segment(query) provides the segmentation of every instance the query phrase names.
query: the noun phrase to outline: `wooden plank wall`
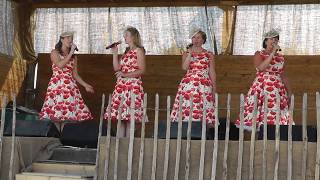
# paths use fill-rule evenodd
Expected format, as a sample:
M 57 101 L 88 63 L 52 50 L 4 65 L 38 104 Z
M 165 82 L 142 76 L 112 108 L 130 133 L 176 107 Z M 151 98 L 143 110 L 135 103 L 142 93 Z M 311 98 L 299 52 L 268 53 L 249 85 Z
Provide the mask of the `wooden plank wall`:
M 255 70 L 252 63 L 252 56 L 216 56 L 217 90 L 220 95 L 219 100 L 219 108 L 226 108 L 227 93 L 231 93 L 232 97 L 231 104 L 231 121 L 233 121 L 238 117 L 239 109 L 239 96 L 241 92 L 246 94 L 255 76 Z M 316 125 L 315 98 L 315 92 L 319 90 L 320 86 L 320 56 L 286 56 L 286 73 L 289 79 L 291 87 L 295 96 L 295 104 L 294 119 L 296 124 L 301 124 L 302 115 L 301 111 L 302 107 L 302 93 L 308 93 L 308 119 L 306 123 Z M 169 55 L 153 55 L 147 57 L 147 71 L 143 78 L 144 91 L 148 93 L 148 107 L 154 107 L 155 101 L 155 94 L 159 92 L 160 98 L 160 109 L 166 109 L 166 96 L 170 95 L 173 102 L 177 89 L 179 83 L 185 72 L 180 67 L 181 56 Z M 98 120 L 101 102 L 101 93 L 112 93 L 115 83 L 114 73 L 112 67 L 112 55 L 97 54 L 93 55 L 83 54 L 78 55 L 79 63 L 79 73 L 83 79 L 92 85 L 95 89 L 96 93 L 93 95 L 86 93 L 82 87 L 81 90 L 82 94 L 87 104 L 93 113 Z M 36 108 L 40 111 L 51 72 L 51 63 L 49 58 L 49 54 L 39 54 L 38 87 L 38 94 L 36 100 Z M 149 109 L 147 113 L 151 122 L 146 124 L 147 136 L 152 132 L 154 115 L 154 110 Z M 159 111 L 159 121 L 165 120 L 166 116 L 166 111 Z M 225 110 L 223 109 L 219 111 L 219 117 L 226 117 Z

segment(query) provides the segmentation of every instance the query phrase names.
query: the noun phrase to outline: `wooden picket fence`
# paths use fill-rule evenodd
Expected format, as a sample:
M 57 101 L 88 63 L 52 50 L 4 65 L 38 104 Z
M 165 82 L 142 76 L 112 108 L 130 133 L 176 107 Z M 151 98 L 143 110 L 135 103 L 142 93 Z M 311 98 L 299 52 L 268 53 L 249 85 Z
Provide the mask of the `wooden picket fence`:
M 104 138 L 102 135 L 103 117 L 105 106 L 105 94 L 102 99 L 97 154 L 96 161 L 96 174 L 95 179 L 101 179 L 105 180 L 109 179 L 118 180 L 118 173 L 126 173 L 127 180 L 136 179 L 140 180 L 145 179 L 143 172 L 144 172 L 145 139 L 145 118 L 141 121 L 141 130 L 138 173 L 137 177 L 133 177 L 133 162 L 135 134 L 135 123 L 130 123 L 130 133 L 127 151 L 127 172 L 119 172 L 118 166 L 118 162 L 120 154 L 119 147 L 120 139 L 119 129 L 121 121 L 117 121 L 117 132 L 116 137 L 111 137 L 111 120 L 107 120 L 107 134 Z M 190 152 L 191 140 L 191 125 L 192 119 L 190 118 L 188 122 L 187 133 L 187 139 L 182 141 L 182 110 L 180 105 L 179 110 L 178 130 L 176 142 L 175 157 L 174 180 L 181 179 L 178 174 L 182 170 L 180 166 L 180 156 L 182 142 L 186 141 L 186 157 L 184 172 L 185 170 L 184 180 L 190 180 L 189 175 L 191 171 L 198 171 L 198 179 L 201 180 L 205 179 L 204 174 L 204 164 L 206 148 L 206 144 L 209 140 L 206 139 L 206 121 L 202 120 L 202 131 L 199 162 L 199 169 L 191 169 L 190 164 L 191 150 Z M 153 147 L 151 173 L 151 177 L 146 179 L 156 180 L 156 174 L 162 173 L 162 180 L 168 179 L 168 170 L 170 147 L 170 120 L 171 100 L 169 95 L 167 98 L 167 106 L 166 110 L 167 114 L 166 131 L 165 147 L 163 163 L 163 172 L 157 172 L 158 158 L 158 147 L 159 101 L 159 96 L 155 95 L 155 113 L 154 126 Z M 218 179 L 217 174 L 217 166 L 222 164 L 222 180 L 228 179 L 228 165 L 228 156 L 230 155 L 228 150 L 229 142 L 231 102 L 231 95 L 228 93 L 227 100 L 226 132 L 224 143 L 223 161 L 218 163 L 218 147 L 219 143 L 218 136 L 218 123 L 215 123 L 215 134 L 213 142 L 213 147 L 211 164 L 211 180 Z M 243 126 L 244 118 L 244 95 L 240 94 L 240 123 L 238 147 L 238 156 L 236 178 L 238 180 L 242 180 L 242 175 L 244 147 L 244 130 Z M 302 112 L 303 144 L 301 172 L 302 180 L 306 179 L 307 169 L 308 144 L 307 129 L 307 94 L 304 94 Z M 276 124 L 274 152 L 275 162 L 273 168 L 273 180 L 279 180 L 280 140 L 280 109 L 278 109 L 276 116 Z M 288 126 L 287 173 L 287 180 L 294 179 L 292 170 L 293 162 L 292 120 Z M 255 121 L 253 121 L 253 128 L 251 132 L 249 167 L 249 180 L 254 180 L 254 168 L 256 136 L 257 132 Z M 14 97 L 13 102 L 12 148 L 10 162 L 9 180 L 14 180 L 14 157 L 15 141 L 16 101 Z M 264 125 L 262 161 L 262 175 L 261 179 L 265 180 L 270 176 L 267 171 L 267 154 L 267 126 Z M 319 180 L 320 174 L 320 133 L 317 133 L 316 154 L 314 173 L 314 179 Z M 3 134 L 6 103 L 6 97 L 3 97 L 0 134 L 0 164 L 1 166 L 2 156 Z M 320 129 L 320 97 L 317 91 L 316 95 L 317 129 Z M 147 115 L 147 94 L 144 94 L 143 117 Z M 215 93 L 215 106 L 216 118 L 218 121 L 218 100 L 219 96 Z M 293 118 L 294 108 L 294 95 L 291 96 L 290 114 Z M 255 97 L 253 113 L 257 115 L 257 97 Z M 131 111 L 131 122 L 134 122 L 134 111 Z M 277 94 L 277 106 L 280 107 L 280 98 Z M 105 140 L 105 147 L 101 148 L 101 140 Z M 113 177 L 110 179 L 109 171 L 112 166 L 112 171 Z M 111 96 L 109 95 L 108 107 L 111 107 Z M 207 115 L 204 106 L 203 115 L 203 120 Z M 131 105 L 131 109 L 134 109 L 134 102 L 132 97 Z M 263 122 L 267 125 L 267 119 L 265 115 Z M 264 105 L 265 113 L 267 109 L 265 101 Z M 114 145 L 114 151 L 111 151 L 111 145 Z M 111 143 L 112 138 L 115 138 L 115 143 Z M 103 160 L 104 167 L 99 163 Z M 118 112 L 122 112 L 121 105 Z M 103 153 L 104 159 L 100 158 Z M 109 118 L 111 113 L 109 108 Z M 103 174 L 99 173 L 103 169 Z M 180 97 L 180 102 L 182 101 L 182 97 Z M 114 161 L 111 161 L 111 156 Z
M 109 173 L 111 163 L 113 168 L 113 180 L 118 180 L 118 172 L 119 144 L 120 138 L 118 130 L 120 126 L 120 121 L 117 121 L 117 134 L 115 138 L 115 147 L 114 154 L 110 154 L 111 145 L 110 141 L 112 137 L 110 132 L 111 126 L 111 120 L 107 120 L 107 136 L 102 138 L 100 133 L 99 139 L 106 138 L 105 148 L 98 147 L 98 149 L 105 149 L 105 152 L 98 153 L 97 160 L 96 179 L 101 179 L 105 180 L 110 179 Z M 171 100 L 169 95 L 167 98 L 167 115 L 166 130 L 165 149 L 163 163 L 163 172 L 157 172 L 157 152 L 159 139 L 158 138 L 159 110 L 159 97 L 157 93 L 155 97 L 155 112 L 153 142 L 153 149 L 151 173 L 151 177 L 146 179 L 156 180 L 156 174 L 161 173 L 163 180 L 168 179 L 168 170 L 170 142 L 170 118 Z M 218 123 L 215 123 L 215 133 L 213 142 L 211 180 L 218 179 L 217 174 L 217 168 L 218 164 L 222 164 L 222 180 L 228 180 L 228 151 L 230 127 L 231 97 L 229 93 L 227 96 L 226 130 L 224 143 L 223 162 L 217 162 L 218 148 L 219 141 L 218 138 Z M 187 129 L 187 139 L 182 141 L 182 109 L 180 105 L 179 112 L 178 129 L 176 143 L 176 152 L 174 174 L 174 180 L 182 179 L 179 176 L 179 171 L 181 171 L 180 162 L 181 142 L 186 141 L 186 158 L 184 171 L 185 171 L 184 179 L 189 180 L 190 166 L 191 125 L 192 119 L 189 119 Z M 140 149 L 139 158 L 138 177 L 132 177 L 132 170 L 133 148 L 134 141 L 135 123 L 130 123 L 130 133 L 127 151 L 128 158 L 127 161 L 127 180 L 136 179 L 140 180 L 144 179 L 143 174 L 145 145 L 144 147 L 145 135 L 145 118 L 142 119 L 141 126 Z M 303 144 L 301 176 L 302 180 L 306 179 L 308 146 L 307 127 L 307 93 L 303 94 L 302 118 L 303 138 Z M 242 180 L 243 157 L 244 131 L 243 125 L 244 121 L 244 95 L 240 94 L 240 120 L 237 169 L 236 180 Z M 275 161 L 273 168 L 273 180 L 279 180 L 280 140 L 280 108 L 276 114 L 274 155 Z M 200 180 L 204 180 L 204 162 L 205 158 L 206 144 L 209 140 L 206 139 L 206 112 L 204 107 L 203 113 L 202 130 L 200 155 L 199 159 L 198 178 Z M 293 162 L 292 120 L 288 125 L 287 174 L 287 180 L 294 179 L 292 170 Z M 254 180 L 254 167 L 256 136 L 257 132 L 255 119 L 254 119 L 251 133 L 249 167 L 249 180 Z M 267 171 L 267 155 L 267 126 L 263 126 L 263 130 L 262 175 L 260 179 L 265 180 L 271 176 Z M 319 180 L 320 172 L 320 133 L 317 133 L 317 142 L 316 146 L 317 152 L 315 162 L 314 180 Z M 317 125 L 317 129 L 320 129 L 320 99 L 318 91 L 316 97 Z M 216 120 L 219 117 L 218 112 L 219 107 L 218 102 L 219 95 L 215 93 L 215 104 Z M 103 111 L 105 104 L 105 97 L 103 94 L 102 101 L 100 123 L 100 130 L 101 130 L 103 118 Z M 143 117 L 146 117 L 147 107 L 147 95 L 144 94 Z M 290 116 L 293 117 L 294 109 L 294 95 L 291 95 Z M 104 166 L 99 168 L 99 158 L 101 153 L 105 153 Z M 257 115 L 257 98 L 255 95 L 254 102 L 254 108 L 253 113 Z M 104 169 L 103 177 L 98 177 L 100 168 Z M 280 107 L 280 98 L 277 94 L 277 107 Z M 131 111 L 131 122 L 135 121 L 133 111 Z M 264 108 L 267 113 L 267 99 L 265 99 Z M 263 122 L 267 125 L 267 116 L 264 116 Z M 108 106 L 111 106 L 111 97 L 109 94 L 109 99 Z M 131 103 L 131 109 L 135 109 L 133 100 Z M 110 162 L 110 156 L 114 156 L 114 162 Z M 181 106 L 182 97 L 180 97 L 180 104 Z M 193 112 L 192 105 L 190 113 Z M 118 111 L 121 112 L 121 105 Z

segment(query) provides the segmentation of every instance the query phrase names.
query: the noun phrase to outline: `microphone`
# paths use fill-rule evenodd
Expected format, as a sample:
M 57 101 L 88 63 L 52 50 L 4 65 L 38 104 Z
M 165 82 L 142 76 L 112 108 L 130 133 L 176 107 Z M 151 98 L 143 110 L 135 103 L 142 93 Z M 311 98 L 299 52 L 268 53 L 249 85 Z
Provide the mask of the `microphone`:
M 122 43 L 121 39 L 120 41 L 112 43 L 112 44 L 106 47 L 106 49 L 109 49 L 114 47 Z
M 194 45 L 191 43 L 185 47 L 187 48 L 185 49 L 188 49 L 192 47 Z
M 74 51 L 79 51 L 76 45 L 72 43 L 71 47 L 70 48 L 71 51 L 72 46 L 75 46 Z
M 282 51 L 281 48 L 280 48 L 276 50 L 276 53 L 277 51 Z M 277 44 L 273 44 L 273 46 Z M 280 46 L 279 46 L 280 47 Z

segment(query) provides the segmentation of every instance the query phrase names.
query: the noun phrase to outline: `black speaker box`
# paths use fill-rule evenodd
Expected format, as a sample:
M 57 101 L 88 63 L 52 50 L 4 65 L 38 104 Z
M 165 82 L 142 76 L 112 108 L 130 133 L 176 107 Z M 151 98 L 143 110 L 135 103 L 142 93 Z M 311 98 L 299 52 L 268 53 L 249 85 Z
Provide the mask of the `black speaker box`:
M 201 139 L 202 131 L 202 122 L 197 122 L 193 121 L 191 125 L 191 139 L 195 140 L 199 140 Z M 225 139 L 226 124 L 226 120 L 223 118 L 220 119 L 220 124 L 218 128 L 218 139 L 221 140 Z M 229 139 L 232 140 L 238 140 L 239 138 L 239 131 L 233 123 L 230 124 L 230 128 Z M 167 138 L 166 137 L 166 121 L 162 121 L 159 123 L 159 127 L 158 138 L 163 139 Z M 170 137 L 171 139 L 175 139 L 177 138 L 178 130 L 178 122 L 171 122 L 170 131 Z M 182 122 L 182 139 L 187 139 L 187 134 L 188 122 Z M 207 128 L 206 137 L 206 139 L 214 139 L 215 128 Z
M 226 130 L 226 119 L 224 118 L 220 118 L 219 121 L 218 134 L 218 139 L 221 140 L 225 140 Z M 235 123 L 230 122 L 229 136 L 229 140 L 239 140 L 239 129 L 233 124 Z M 209 128 L 207 132 L 207 139 L 212 140 L 214 139 L 215 133 L 215 128 Z
M 63 145 L 70 146 L 82 147 L 95 148 L 97 147 L 97 143 L 99 130 L 99 123 L 100 122 L 91 120 L 92 121 L 88 121 L 69 123 L 65 124 L 62 133 L 60 140 Z M 104 122 L 103 124 L 102 135 L 106 135 L 106 126 Z
M 39 120 L 38 113 L 35 112 L 24 107 L 17 107 L 16 116 L 16 131 L 15 135 L 17 136 L 36 137 L 59 137 L 59 133 L 56 127 L 51 121 L 47 120 Z M 12 134 L 12 125 L 13 111 L 10 107 L 6 109 L 5 117 L 4 135 L 7 136 L 11 136 Z
M 201 139 L 202 130 L 202 126 L 201 122 L 192 122 L 191 127 L 191 139 L 197 140 Z M 160 121 L 158 130 L 158 138 L 163 139 L 167 138 L 166 137 L 166 121 Z M 170 131 L 170 138 L 173 139 L 177 139 L 178 133 L 178 122 L 171 122 Z M 187 134 L 188 122 L 182 122 L 182 134 L 181 138 L 183 139 L 187 139 Z
M 302 126 L 300 125 L 293 125 L 292 128 L 292 140 L 295 141 L 302 141 L 303 139 L 302 132 Z M 317 140 L 317 130 L 315 126 L 307 126 L 307 133 L 308 141 L 311 142 L 316 142 Z M 280 125 L 280 140 L 285 141 L 289 140 L 288 139 L 288 126 L 286 125 Z M 267 125 L 267 139 L 270 140 L 275 140 L 275 134 L 276 126 L 274 125 Z M 258 134 L 258 139 L 262 141 L 264 133 L 263 129 L 263 125 L 262 125 Z
M 16 136 L 35 137 L 59 137 L 59 133 L 56 127 L 51 121 L 39 120 L 23 120 L 17 119 L 16 122 Z M 7 136 L 11 136 L 12 132 L 12 119 L 10 120 L 6 120 L 5 124 L 4 135 Z

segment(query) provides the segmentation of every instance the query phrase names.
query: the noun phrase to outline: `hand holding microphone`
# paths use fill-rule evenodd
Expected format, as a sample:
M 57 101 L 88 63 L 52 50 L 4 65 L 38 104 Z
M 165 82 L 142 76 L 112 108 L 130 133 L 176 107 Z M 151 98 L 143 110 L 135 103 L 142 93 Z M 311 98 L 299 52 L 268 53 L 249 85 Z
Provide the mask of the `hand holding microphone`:
M 74 44 L 72 44 L 71 48 L 71 52 L 74 53 L 74 51 L 78 51 L 78 49 L 76 45 Z
M 120 41 L 116 42 L 113 43 L 106 47 L 106 49 L 110 49 L 111 47 L 113 54 L 114 52 L 114 54 L 118 52 L 118 45 L 122 43 L 121 39 Z
M 187 45 L 186 48 L 187 50 L 191 48 L 192 48 L 193 44 L 191 43 Z
M 273 45 L 273 50 L 276 54 L 277 51 L 281 51 L 281 49 L 279 45 L 275 43 Z

